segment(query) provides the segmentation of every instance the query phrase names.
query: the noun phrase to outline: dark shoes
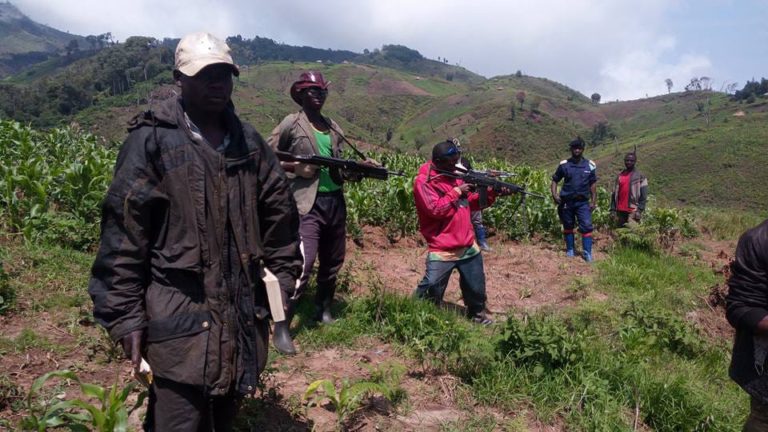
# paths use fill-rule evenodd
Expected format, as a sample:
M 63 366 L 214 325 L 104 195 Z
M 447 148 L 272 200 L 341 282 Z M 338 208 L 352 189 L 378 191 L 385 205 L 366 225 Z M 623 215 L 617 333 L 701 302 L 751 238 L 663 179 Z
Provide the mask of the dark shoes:
M 290 321 L 285 320 L 285 321 L 276 322 L 274 325 L 273 336 L 273 344 L 277 351 L 285 355 L 296 355 L 296 350 L 289 331 Z
M 324 324 L 330 324 L 336 322 L 332 315 L 331 310 L 330 302 L 321 306 L 316 306 L 316 311 L 313 317 L 314 320 Z
M 489 325 L 493 323 L 493 320 L 489 317 L 483 312 L 480 312 L 471 317 L 471 321 L 474 323 L 482 325 Z

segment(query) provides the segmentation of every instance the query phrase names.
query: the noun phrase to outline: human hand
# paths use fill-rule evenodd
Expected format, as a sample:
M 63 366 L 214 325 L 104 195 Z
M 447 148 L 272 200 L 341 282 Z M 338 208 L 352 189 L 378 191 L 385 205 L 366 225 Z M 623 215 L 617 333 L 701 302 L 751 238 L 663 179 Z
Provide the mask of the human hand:
M 638 210 L 637 210 L 632 213 L 632 217 L 635 221 L 640 222 L 642 217 L 642 212 Z
M 517 191 L 510 188 L 505 187 L 501 187 L 499 190 L 499 195 L 502 196 L 508 196 L 517 193 Z
M 141 364 L 142 341 L 143 337 L 143 330 L 134 330 L 121 339 L 121 343 L 126 356 L 131 362 L 135 369 L 139 368 Z
M 298 162 L 295 162 L 294 173 L 298 176 L 305 178 L 313 178 L 317 170 L 317 166 Z
M 374 167 L 382 167 L 383 165 L 374 159 L 370 158 L 366 158 L 366 159 L 359 163 L 366 165 Z
M 552 196 L 552 197 L 555 204 L 559 206 L 561 203 L 561 198 L 559 196 L 555 195 Z
M 466 183 L 461 183 L 463 184 L 454 187 L 454 191 L 455 190 L 462 196 L 463 196 L 469 193 L 473 189 L 473 185 Z

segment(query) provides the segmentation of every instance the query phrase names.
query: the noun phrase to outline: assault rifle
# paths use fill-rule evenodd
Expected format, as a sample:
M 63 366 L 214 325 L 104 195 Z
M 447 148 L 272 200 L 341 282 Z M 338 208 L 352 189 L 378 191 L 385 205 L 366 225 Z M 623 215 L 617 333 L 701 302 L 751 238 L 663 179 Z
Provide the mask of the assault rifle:
M 289 162 L 297 162 L 312 165 L 334 168 L 357 174 L 363 177 L 386 180 L 391 176 L 404 176 L 403 171 L 389 171 L 386 167 L 374 165 L 353 160 L 328 157 L 316 155 L 295 155 L 287 152 L 277 151 L 275 153 L 280 161 Z
M 516 173 L 509 172 L 491 169 L 485 170 L 468 170 L 468 173 L 472 173 L 490 177 L 513 177 L 517 175 Z
M 460 172 L 441 170 L 436 168 L 432 168 L 438 173 L 462 180 L 466 183 L 485 188 L 489 187 L 496 191 L 498 191 L 505 188 L 513 192 L 532 196 L 537 198 L 546 199 L 546 196 L 533 192 L 526 191 L 524 187 L 515 184 L 504 182 L 483 174 L 464 168 L 456 167 L 456 171 Z

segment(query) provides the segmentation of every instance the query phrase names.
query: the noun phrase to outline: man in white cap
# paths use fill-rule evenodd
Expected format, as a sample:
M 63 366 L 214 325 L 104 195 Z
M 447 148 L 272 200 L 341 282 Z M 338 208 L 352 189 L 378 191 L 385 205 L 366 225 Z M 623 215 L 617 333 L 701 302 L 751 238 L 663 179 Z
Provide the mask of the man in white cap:
M 226 43 L 205 32 L 186 35 L 178 44 L 173 75 L 182 95 L 132 119 L 129 135 L 118 156 L 114 178 L 103 204 L 101 245 L 92 269 L 89 291 L 94 303 L 94 316 L 122 346 L 137 371 L 145 358 L 153 374 L 145 429 L 155 431 L 230 431 L 242 397 L 255 392 L 259 374 L 265 367 L 268 342 L 267 300 L 259 272 L 265 267 L 275 274 L 285 295 L 291 295 L 303 267 L 298 233 L 299 219 L 291 188 L 274 154 L 254 128 L 238 119 L 232 103 L 233 75 L 240 75 Z

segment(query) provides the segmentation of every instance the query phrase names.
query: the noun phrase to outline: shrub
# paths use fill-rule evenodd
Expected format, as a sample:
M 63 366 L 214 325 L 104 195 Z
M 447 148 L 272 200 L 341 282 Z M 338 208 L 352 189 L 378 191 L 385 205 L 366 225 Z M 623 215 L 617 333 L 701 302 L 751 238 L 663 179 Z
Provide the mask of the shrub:
M 571 330 L 562 320 L 550 315 L 527 316 L 523 322 L 514 317 L 510 317 L 507 321 L 503 340 L 500 344 L 499 348 L 501 355 L 519 364 L 534 365 L 536 374 L 540 374 L 547 370 L 557 369 L 573 363 L 577 363 L 583 359 L 588 338 L 585 332 Z
M 0 315 L 4 314 L 11 310 L 15 304 L 16 296 L 15 289 L 11 286 L 8 274 L 5 271 L 3 267 L 2 261 L 0 261 Z

